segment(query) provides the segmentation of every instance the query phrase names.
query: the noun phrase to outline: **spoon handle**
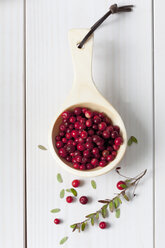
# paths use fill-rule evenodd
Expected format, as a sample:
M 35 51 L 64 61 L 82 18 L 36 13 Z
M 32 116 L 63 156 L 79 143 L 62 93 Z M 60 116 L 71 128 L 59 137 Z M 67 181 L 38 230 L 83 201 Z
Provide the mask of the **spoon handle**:
M 78 88 L 95 86 L 93 85 L 92 74 L 92 60 L 93 40 L 93 34 L 86 43 L 81 49 L 77 46 L 78 44 L 89 31 L 89 29 L 73 29 L 69 31 L 69 40 L 72 57 L 74 70 L 74 77 L 73 88 Z

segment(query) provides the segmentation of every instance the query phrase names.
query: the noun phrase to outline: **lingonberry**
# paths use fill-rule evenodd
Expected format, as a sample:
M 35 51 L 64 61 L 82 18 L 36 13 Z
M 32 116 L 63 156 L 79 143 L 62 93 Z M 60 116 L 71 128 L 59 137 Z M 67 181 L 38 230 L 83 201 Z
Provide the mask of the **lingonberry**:
M 71 133 L 72 137 L 74 138 L 78 137 L 78 131 L 76 130 L 72 130 Z
M 88 110 L 86 111 L 85 112 L 85 117 L 89 119 L 89 117 L 90 119 L 93 115 L 92 111 Z
M 66 151 L 69 153 L 71 153 L 75 151 L 75 146 L 71 144 L 67 144 L 66 147 Z
M 86 166 L 87 169 L 89 170 L 94 168 L 95 167 L 91 164 L 89 162 Z
M 98 130 L 98 126 L 99 125 L 95 124 L 91 127 L 95 130 Z
M 118 132 L 119 135 L 120 131 L 120 127 L 115 125 L 114 127 L 113 125 L 114 130 Z
M 113 149 L 117 151 L 118 149 L 119 151 L 120 146 L 118 145 L 113 145 Z
M 74 129 L 74 125 L 72 124 L 69 125 L 69 130 L 73 130 Z
M 90 150 L 92 150 L 94 146 L 93 143 L 87 142 L 86 144 L 85 142 L 85 147 Z
M 57 135 L 55 139 L 57 140 L 55 141 L 60 141 L 61 140 L 61 136 L 59 135 Z
M 112 151 L 112 154 L 115 158 L 117 154 L 117 152 L 116 151 Z
M 95 156 L 95 154 L 99 154 L 99 149 L 96 147 L 92 149 L 92 152 Z
M 79 122 L 75 122 L 74 125 L 75 129 L 79 129 L 80 123 Z
M 71 133 L 66 133 L 65 137 L 68 139 L 71 139 L 72 137 Z
M 84 139 L 86 139 L 88 137 L 88 133 L 86 131 L 82 131 L 81 133 L 81 137 Z
M 100 161 L 99 164 L 100 167 L 103 167 L 107 165 L 107 162 L 105 161 Z
M 117 138 L 116 138 L 114 142 L 115 142 L 115 145 L 121 145 L 123 141 L 124 140 L 120 137 L 119 137 Z
M 76 121 L 76 117 L 75 116 L 71 116 L 69 120 L 71 124 L 72 123 L 75 123 Z
M 62 131 L 58 134 L 62 137 L 64 137 L 65 133 L 66 132 L 62 132 Z
M 56 224 L 60 224 L 60 220 L 57 218 L 55 219 L 54 220 L 55 225 Z
M 108 150 L 104 150 L 102 153 L 103 157 L 105 157 L 105 158 L 109 155 L 109 151 Z
M 105 229 L 106 227 L 106 222 L 101 222 L 100 221 L 99 226 L 101 229 Z
M 59 156 L 65 158 L 66 158 L 67 154 L 67 152 L 65 148 L 61 148 L 57 151 L 59 152 Z
M 119 181 L 116 186 L 118 186 L 116 187 L 120 190 L 124 190 L 122 189 L 126 188 L 126 183 L 123 181 Z
M 99 130 L 104 131 L 106 129 L 107 125 L 105 122 L 101 122 L 98 126 Z
M 92 143 L 92 137 L 87 137 L 86 142 Z M 88 133 L 89 135 L 89 132 Z
M 77 146 L 77 150 L 82 151 L 86 150 L 85 149 L 85 146 L 82 144 L 78 144 Z
M 80 181 L 76 179 L 72 181 L 72 186 L 76 188 L 79 187 L 80 183 Z
M 91 160 L 91 164 L 95 167 L 97 166 L 99 162 L 98 159 L 94 158 Z
M 86 166 L 83 164 L 81 164 L 79 168 L 81 170 L 86 170 Z
M 68 162 L 72 162 L 72 160 L 71 156 L 67 156 L 66 159 Z
M 87 127 L 91 127 L 93 122 L 92 121 L 91 119 L 90 119 L 86 121 L 86 125 Z
M 91 155 L 90 151 L 88 150 L 84 150 L 83 152 L 83 156 L 89 158 Z
M 101 138 L 97 135 L 94 135 L 92 138 L 94 143 L 95 143 L 99 142 Z
M 114 160 L 114 156 L 110 154 L 110 156 L 109 154 L 106 158 L 108 162 L 110 162 Z
M 82 144 L 86 141 L 81 137 L 79 137 L 78 139 L 78 143 Z
M 89 129 L 88 132 L 89 136 L 93 136 L 94 134 L 94 130 L 93 129 Z
M 110 138 L 110 133 L 109 132 L 105 130 L 105 132 L 104 130 L 102 134 L 103 138 L 107 139 Z
M 66 199 L 67 203 L 71 203 L 73 201 L 73 197 L 71 196 L 70 196 L 66 197 Z
M 72 114 L 68 111 L 64 111 L 62 114 L 62 118 L 65 119 L 69 119 L 69 118 L 71 115 Z
M 101 118 L 97 115 L 96 115 L 93 117 L 94 121 L 95 124 L 99 124 L 101 122 Z
M 89 199 L 85 196 L 81 196 L 79 200 L 81 204 L 84 204 L 82 205 L 87 204 L 88 200 Z
M 86 125 L 84 124 L 80 124 L 79 126 L 79 130 L 84 130 L 86 127 Z
M 81 163 L 82 161 L 82 156 L 79 155 L 75 157 L 76 161 L 76 162 Z
M 65 144 L 61 141 L 57 141 L 56 144 L 57 149 L 62 148 L 64 145 Z
M 82 112 L 82 108 L 78 107 L 77 106 L 74 110 L 74 114 L 76 115 L 80 115 Z
M 75 169 L 79 169 L 80 167 L 79 163 L 74 163 L 73 166 Z
M 116 138 L 118 137 L 118 132 L 117 131 L 113 131 L 111 134 L 111 138 L 115 139 Z
M 63 139 L 62 137 L 62 142 L 65 143 L 67 143 L 67 139 L 64 137 Z

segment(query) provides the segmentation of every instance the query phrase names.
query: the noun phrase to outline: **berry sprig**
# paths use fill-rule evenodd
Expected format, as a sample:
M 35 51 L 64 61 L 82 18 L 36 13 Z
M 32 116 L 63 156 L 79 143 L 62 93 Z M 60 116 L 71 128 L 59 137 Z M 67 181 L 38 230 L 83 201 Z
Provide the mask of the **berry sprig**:
M 119 207 L 122 202 L 121 198 L 122 196 L 125 200 L 129 201 L 129 197 L 127 196 L 126 191 L 134 186 L 133 197 L 135 196 L 135 190 L 139 182 L 142 178 L 146 174 L 147 170 L 144 171 L 135 177 L 131 178 L 132 177 L 126 177 L 124 176 L 119 172 L 120 168 L 119 166 L 116 170 L 116 171 L 118 174 L 127 179 L 124 181 L 119 181 L 117 184 L 117 188 L 122 191 L 121 192 L 111 199 L 99 200 L 98 202 L 105 204 L 100 208 L 100 209 L 93 213 L 87 215 L 85 220 L 81 222 L 76 223 L 70 226 L 73 230 L 73 232 L 77 229 L 80 233 L 80 231 L 84 231 L 87 224 L 88 223 L 90 222 L 92 226 L 93 226 L 96 220 L 98 220 L 100 215 L 104 218 L 108 217 L 107 216 L 108 207 L 110 212 L 114 212 L 115 211 L 116 218 L 119 218 L 120 216 L 120 209 Z M 100 225 L 106 227 L 106 223 L 104 222 L 105 225 Z

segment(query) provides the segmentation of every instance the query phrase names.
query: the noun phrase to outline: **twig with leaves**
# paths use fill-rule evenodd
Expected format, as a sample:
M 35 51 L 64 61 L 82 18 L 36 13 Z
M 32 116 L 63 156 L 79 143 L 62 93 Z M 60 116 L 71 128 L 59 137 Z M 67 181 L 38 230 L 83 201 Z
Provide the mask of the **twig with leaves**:
M 131 178 L 132 177 L 126 177 L 124 176 L 119 172 L 120 168 L 119 166 L 116 170 L 117 173 L 121 176 L 126 178 L 126 179 L 120 186 L 124 189 L 114 197 L 111 199 L 99 200 L 98 202 L 105 204 L 98 210 L 97 211 L 86 216 L 86 219 L 81 222 L 76 223 L 70 226 L 73 230 L 73 232 L 77 229 L 80 233 L 80 231 L 84 231 L 87 224 L 88 223 L 90 222 L 92 226 L 93 226 L 96 220 L 98 220 L 100 215 L 104 218 L 108 217 L 107 216 L 108 207 L 110 212 L 114 212 L 115 211 L 116 218 L 119 218 L 120 216 L 120 209 L 119 207 L 122 203 L 121 197 L 122 197 L 126 200 L 129 201 L 129 198 L 127 194 L 126 195 L 126 191 L 132 187 L 134 187 L 133 196 L 135 196 L 135 190 L 137 186 L 137 185 L 141 179 L 146 174 L 147 170 L 144 171 L 135 177 Z

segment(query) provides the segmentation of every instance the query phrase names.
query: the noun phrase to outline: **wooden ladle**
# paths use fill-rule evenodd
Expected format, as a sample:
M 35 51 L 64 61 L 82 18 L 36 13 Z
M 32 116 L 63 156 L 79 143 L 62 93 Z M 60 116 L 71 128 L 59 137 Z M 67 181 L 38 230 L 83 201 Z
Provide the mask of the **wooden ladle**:
M 74 68 L 74 77 L 73 86 L 69 95 L 63 105 L 60 109 L 56 115 L 51 128 L 49 135 L 49 144 L 50 150 L 53 156 L 59 164 L 62 167 L 69 172 L 74 174 L 78 176 L 87 177 L 93 177 L 101 175 L 106 173 L 113 169 L 122 159 L 126 150 L 127 144 L 127 136 L 125 127 L 123 122 L 118 112 L 114 108 L 100 93 L 96 88 L 93 81 L 92 76 L 92 56 L 93 40 L 93 36 L 87 41 L 83 48 L 79 49 L 77 45 L 83 38 L 89 30 L 87 29 L 73 29 L 69 31 L 69 39 L 73 62 Z M 72 110 L 77 106 L 89 108 L 94 111 L 103 112 L 112 120 L 113 124 L 118 125 L 120 128 L 122 136 L 124 141 L 120 148 L 116 157 L 114 160 L 104 167 L 97 167 L 90 170 L 82 171 L 74 169 L 72 164 L 59 157 L 57 149 L 55 143 L 55 138 L 59 131 L 59 126 L 62 121 L 61 113 L 66 110 Z

